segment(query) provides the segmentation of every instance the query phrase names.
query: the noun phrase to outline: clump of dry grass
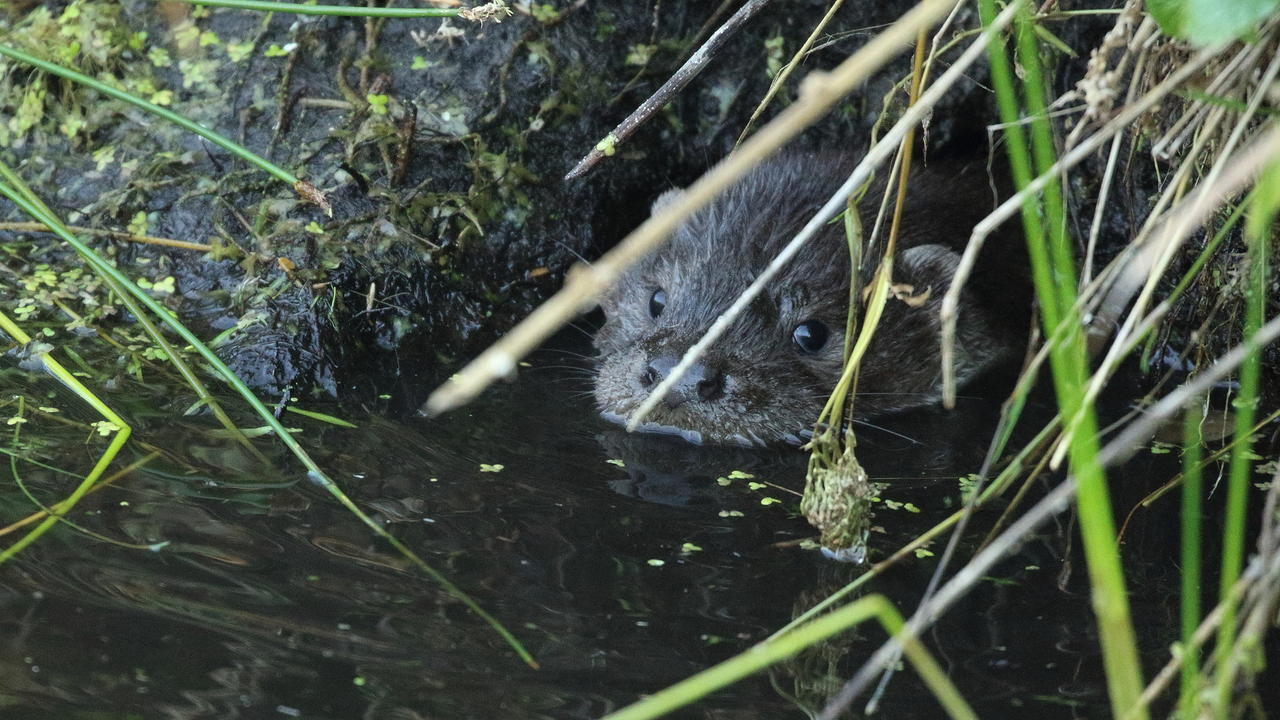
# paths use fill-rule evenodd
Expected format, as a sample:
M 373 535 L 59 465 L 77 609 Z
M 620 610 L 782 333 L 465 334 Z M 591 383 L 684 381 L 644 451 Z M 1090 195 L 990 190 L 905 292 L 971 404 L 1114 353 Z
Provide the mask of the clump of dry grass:
M 1094 207 L 1082 244 L 1081 276 L 1069 311 L 1058 326 L 1046 325 L 1046 339 L 1023 380 L 1031 378 L 1075 323 L 1087 323 L 1093 368 L 1077 389 L 1084 392 L 1076 412 L 1061 414 L 1046 456 L 1056 468 L 1090 429 L 1085 419 L 1120 367 L 1141 348 L 1148 360 L 1159 344 L 1179 347 L 1180 362 L 1192 358 L 1194 368 L 1182 386 L 1170 390 L 1161 382 L 1120 425 L 1125 430 L 1095 456 L 1098 466 L 1115 465 L 1146 444 L 1159 426 L 1175 419 L 1188 403 L 1201 402 L 1210 384 L 1240 372 L 1240 395 L 1233 408 L 1220 410 L 1236 428 L 1228 494 L 1220 602 L 1202 623 L 1218 627 L 1217 647 L 1203 675 L 1188 675 L 1197 686 L 1183 691 L 1186 716 L 1221 716 L 1245 686 L 1236 683 L 1258 668 L 1246 661 L 1256 650 L 1266 613 L 1275 607 L 1278 592 L 1268 568 L 1280 564 L 1275 542 L 1264 532 L 1259 541 L 1260 556 L 1242 575 L 1249 438 L 1256 431 L 1254 409 L 1262 395 L 1257 384 L 1260 348 L 1275 340 L 1279 325 L 1262 321 L 1274 312 L 1273 277 L 1265 268 L 1270 232 L 1261 232 L 1248 249 L 1229 233 L 1240 214 L 1231 210 L 1248 202 L 1253 213 L 1274 217 L 1276 200 L 1267 204 L 1257 192 L 1244 196 L 1264 172 L 1280 163 L 1280 129 L 1266 119 L 1280 68 L 1280 22 L 1273 18 L 1264 23 L 1255 41 L 1197 50 L 1161 34 L 1136 3 L 1128 3 L 1094 54 L 1075 89 L 1056 98 L 1051 107 L 1076 109 L 1056 144 L 1056 160 L 976 228 L 964 268 L 967 274 L 983 240 L 1000 223 L 1010 220 L 1028 201 L 1043 215 L 1043 192 L 1054 184 L 1094 189 L 1095 196 L 1076 200 Z M 1010 547 L 1046 517 L 1066 509 L 1070 479 L 1019 520 L 921 607 L 909 627 L 916 631 L 927 625 L 975 574 L 994 560 L 993 547 Z M 1133 235 L 1106 248 L 1099 242 L 1104 224 L 1118 209 L 1138 212 Z M 894 655 L 891 648 L 875 655 L 828 710 L 847 704 Z M 1163 672 L 1140 697 L 1131 696 L 1113 707 L 1120 716 L 1139 717 L 1171 675 Z M 1151 206 L 1130 209 L 1112 198 L 1155 177 Z M 1198 655 L 1191 636 L 1169 667 L 1195 662 Z M 953 334 L 959 282 L 952 287 L 944 315 Z M 1274 525 L 1276 485 L 1271 483 L 1263 522 Z M 1087 543 L 1095 530 L 1084 516 L 1080 527 Z M 1250 597 L 1250 611 L 1237 614 L 1235 605 Z M 1073 476 L 1086 469 L 1073 459 Z M 1217 688 L 1205 702 L 1202 688 Z M 1098 538 L 1114 547 L 1113 537 Z

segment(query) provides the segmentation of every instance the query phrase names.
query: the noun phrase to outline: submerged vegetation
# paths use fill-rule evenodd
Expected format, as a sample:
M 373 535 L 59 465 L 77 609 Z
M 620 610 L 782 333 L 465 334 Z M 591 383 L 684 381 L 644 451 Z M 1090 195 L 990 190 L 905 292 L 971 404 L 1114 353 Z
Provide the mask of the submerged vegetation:
M 341 452 L 286 427 L 284 409 L 315 427 L 355 429 L 357 422 L 292 403 L 334 393 L 354 407 L 407 411 L 422 398 L 393 397 L 373 377 L 408 364 L 428 367 L 414 382 L 434 382 L 549 292 L 550 284 L 593 239 L 638 214 L 616 208 L 617 193 L 642 194 L 666 159 L 644 142 L 737 149 L 598 261 L 566 274 L 564 288 L 432 396 L 433 412 L 456 407 L 505 374 L 716 191 L 808 128 L 826 143 L 852 125 L 875 136 L 864 160 L 805 232 L 836 219 L 876 172 L 891 178 L 874 228 L 843 215 L 854 259 L 885 256 L 872 287 L 853 295 L 846 372 L 814 435 L 803 511 L 824 533 L 817 543 L 848 560 L 887 555 L 756 647 L 611 715 L 618 718 L 657 717 L 874 618 L 891 638 L 823 696 L 821 717 L 838 717 L 877 680 L 874 708 L 902 651 L 952 717 L 978 716 L 920 637 L 1051 518 L 1075 513 L 1112 716 L 1148 718 L 1157 704 L 1183 717 L 1233 717 L 1256 705 L 1280 592 L 1279 481 L 1274 434 L 1280 390 L 1280 289 L 1274 267 L 1280 194 L 1280 14 L 1271 0 L 1230 0 L 1228 13 L 1174 0 L 1085 12 L 1029 3 L 922 1 L 826 70 L 801 77 L 817 42 L 835 44 L 826 27 L 843 2 L 816 3 L 811 25 L 749 47 L 737 29 L 777 8 L 756 0 L 678 40 L 661 37 L 644 12 L 585 8 L 585 3 L 492 3 L 481 8 L 340 8 L 231 0 L 190 4 L 72 0 L 10 7 L 0 37 L 0 188 L 9 221 L 0 227 L 0 323 L 10 364 L 4 383 L 12 488 L 4 490 L 6 562 L 60 525 L 101 538 L 75 522 L 86 494 L 155 462 L 203 474 L 207 458 L 145 439 L 179 418 L 235 450 L 238 483 L 255 476 L 263 493 L 291 476 L 317 484 L 399 555 L 376 562 L 414 569 L 491 626 L 530 667 L 539 661 L 488 609 L 393 531 L 403 509 L 354 501 L 315 453 L 342 465 Z M 965 128 L 940 116 L 983 97 L 992 157 L 1004 155 L 1017 193 L 976 228 L 944 310 L 943 358 L 954 335 L 956 296 L 986 239 L 1000 222 L 1022 223 L 1039 321 L 1021 374 L 1003 406 L 982 466 L 946 491 L 958 509 L 901 548 L 872 547 L 873 511 L 894 503 L 860 460 L 854 422 L 858 362 L 892 293 L 892 252 L 913 166 Z M 1121 518 L 1133 492 L 1147 495 L 1133 513 L 1180 514 L 1178 644 L 1157 656 L 1138 631 Z M 909 614 L 878 593 L 846 602 L 895 566 L 932 558 L 933 573 Z M 678 58 L 687 62 L 631 125 L 593 117 Z M 1159 487 L 1117 487 L 1124 463 L 1137 454 L 1181 454 L 1178 475 Z M 701 45 L 767 66 L 748 83 L 710 82 Z M 685 128 L 674 95 L 706 80 L 708 126 Z M 117 414 L 112 389 L 165 387 L 168 405 Z M 57 502 L 35 494 L 19 470 L 24 465 L 76 480 Z M 770 280 L 766 272 L 681 363 L 689 365 Z M 611 70 L 628 72 L 624 92 L 597 76 L 591 53 L 620 40 Z M 501 447 L 472 463 L 493 484 L 513 475 Z M 98 415 L 87 420 L 37 381 L 48 372 Z M 69 427 L 88 438 L 89 468 L 51 438 Z M 581 158 L 586 195 L 546 182 Z M 846 102 L 845 95 L 885 74 L 886 96 Z M 350 25 L 322 25 L 307 13 L 355 16 Z M 165 540 L 124 545 L 165 554 Z M 938 368 L 955 403 L 952 370 Z M 1181 504 L 1158 500 L 1180 484 Z M 804 232 L 779 258 L 803 251 Z

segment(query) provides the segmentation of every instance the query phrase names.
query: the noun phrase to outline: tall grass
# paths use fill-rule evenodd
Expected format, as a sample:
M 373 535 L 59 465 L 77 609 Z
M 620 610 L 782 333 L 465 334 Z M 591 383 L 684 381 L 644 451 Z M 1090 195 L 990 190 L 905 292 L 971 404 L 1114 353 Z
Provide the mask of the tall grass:
M 1082 322 L 1066 316 L 1076 312 L 1077 288 L 1073 254 L 1066 232 L 1066 213 L 1059 184 L 1055 178 L 1046 185 L 1041 204 L 1028 195 L 1021 212 L 1032 271 L 1032 279 L 1045 333 L 1049 340 L 1050 364 L 1061 417 L 1069 423 L 1066 428 L 1070 466 L 1078 484 L 1077 505 L 1113 714 L 1118 717 L 1135 704 L 1142 690 L 1141 670 L 1105 475 L 1098 459 L 1097 423 L 1093 408 L 1084 404 L 1087 380 L 1087 354 Z M 1033 175 L 1048 172 L 1057 157 L 1047 113 L 1045 84 L 1033 22 L 1024 11 L 1017 23 L 1015 32 L 1021 83 L 1016 83 L 1006 49 L 999 43 L 989 45 L 992 83 L 1001 120 L 1006 126 L 1006 147 L 1016 187 L 1021 190 L 1031 183 Z M 979 0 L 982 23 L 989 24 L 995 16 L 995 0 Z M 1030 142 L 1022 128 L 1022 107 L 1031 127 Z
M 227 383 L 265 423 L 306 469 L 308 477 L 417 568 L 494 629 L 524 662 L 534 668 L 538 663 L 513 634 L 455 584 L 430 565 L 356 505 L 328 475 L 320 468 L 296 439 L 250 389 L 216 354 L 178 319 L 94 249 L 79 239 L 25 183 L 13 170 L 0 163 L 0 194 L 69 245 L 93 271 L 102 276 L 110 287 L 127 299 L 126 303 L 200 395 L 226 423 L 230 424 L 197 377 L 186 367 L 179 354 L 157 331 L 154 322 L 166 324 L 207 362 L 215 375 Z M 204 138 L 291 185 L 299 195 L 331 214 L 327 198 L 314 186 L 255 153 L 184 116 L 78 72 L 0 43 L 0 55 L 93 89 L 109 97 L 128 103 Z M 116 423 L 125 429 L 116 435 L 104 461 L 64 503 L 68 507 L 91 488 L 96 480 L 129 434 L 126 426 Z M 50 514 L 37 528 L 0 555 L 0 563 L 13 556 L 58 520 L 58 514 Z M 109 412 L 109 408 L 94 406 L 101 412 Z M 21 329 L 5 326 L 10 331 Z
M 1236 651 L 1236 603 L 1230 591 L 1239 578 L 1244 561 L 1247 526 L 1246 511 L 1253 465 L 1252 434 L 1260 394 L 1261 350 L 1254 338 L 1265 320 L 1271 276 L 1269 272 L 1269 246 L 1274 222 L 1280 202 L 1280 163 L 1274 163 L 1258 187 L 1264 191 L 1254 194 L 1245 230 L 1248 247 L 1248 271 L 1246 284 L 1243 341 L 1249 346 L 1249 352 L 1241 368 L 1238 395 L 1234 402 L 1234 446 L 1230 456 L 1219 591 L 1223 614 L 1215 646 L 1215 656 L 1218 672 L 1216 691 L 1213 695 L 1215 717 L 1226 717 L 1232 698 L 1231 685 L 1235 675 L 1229 671 L 1231 654 Z
M 1195 650 L 1193 636 L 1201 620 L 1201 583 L 1202 443 L 1201 425 L 1203 418 L 1198 404 L 1185 409 L 1183 424 L 1183 474 L 1180 551 L 1181 565 L 1180 605 L 1182 664 L 1180 703 L 1183 718 L 1190 720 L 1197 715 L 1194 700 L 1200 685 L 1198 675 L 1199 669 L 1198 654 Z

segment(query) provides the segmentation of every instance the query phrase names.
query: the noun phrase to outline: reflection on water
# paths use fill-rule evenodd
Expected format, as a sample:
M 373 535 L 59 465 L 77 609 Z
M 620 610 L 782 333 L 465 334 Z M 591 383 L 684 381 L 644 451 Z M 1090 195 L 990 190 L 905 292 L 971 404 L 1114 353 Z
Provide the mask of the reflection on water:
M 349 409 L 319 408 L 359 424 L 354 430 L 286 414 L 311 453 L 351 497 L 508 626 L 543 664 L 538 672 L 524 667 L 489 628 L 374 537 L 266 440 L 258 446 L 277 455 L 268 469 L 237 445 L 211 435 L 203 418 L 173 422 L 190 398 L 168 398 L 155 386 L 130 386 L 134 401 L 115 401 L 139 425 L 128 462 L 158 450 L 158 460 L 83 502 L 75 520 L 92 530 L 127 543 L 169 543 L 157 553 L 106 544 L 64 530 L 49 535 L 0 572 L 3 718 L 63 717 L 93 711 L 112 718 L 591 718 L 745 649 L 857 575 L 859 569 L 830 563 L 800 545 L 813 534 L 796 513 L 805 460 L 799 451 L 699 448 L 661 438 L 628 435 L 596 417 L 573 372 L 551 368 L 560 358 L 548 356 L 469 409 L 434 420 L 353 415 Z M 1087 598 L 1054 587 L 1060 541 L 1050 538 L 1030 546 L 944 619 L 929 641 L 946 668 L 984 716 L 1084 717 L 1104 707 Z M 976 402 L 960 414 L 927 412 L 860 433 L 860 457 L 897 509 L 880 508 L 872 540 L 873 560 L 929 527 L 956 506 L 960 477 L 976 469 L 990 428 L 991 404 Z M 705 701 L 677 717 L 805 717 L 884 636 L 867 626 Z M 83 472 L 95 458 L 80 429 L 32 422 L 25 433 L 45 445 L 34 452 L 50 465 Z M 884 716 L 938 718 L 939 711 L 911 673 L 902 673 L 890 688 Z M 926 583 L 934 559 L 925 557 L 873 583 L 906 610 Z M 44 500 L 63 496 L 72 481 L 49 470 L 19 463 L 24 481 Z M 6 521 L 27 513 L 25 500 L 12 490 L 4 494 Z M 30 381 L 11 372 L 6 390 Z M 419 398 L 390 401 L 411 408 Z

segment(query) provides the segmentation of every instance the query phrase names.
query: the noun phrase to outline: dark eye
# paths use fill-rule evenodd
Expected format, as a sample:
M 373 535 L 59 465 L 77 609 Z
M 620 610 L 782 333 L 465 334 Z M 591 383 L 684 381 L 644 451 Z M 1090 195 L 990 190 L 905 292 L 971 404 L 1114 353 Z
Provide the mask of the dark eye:
M 665 308 L 667 301 L 666 291 L 660 288 L 655 290 L 649 301 L 649 309 L 651 316 L 655 318 L 659 316 Z
M 819 320 L 809 320 L 796 326 L 792 335 L 793 341 L 800 352 L 807 354 L 814 354 L 820 351 L 825 345 L 829 336 L 828 328 Z

